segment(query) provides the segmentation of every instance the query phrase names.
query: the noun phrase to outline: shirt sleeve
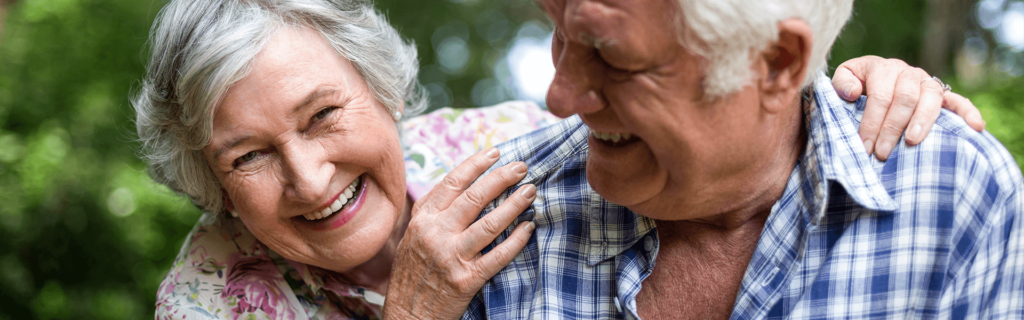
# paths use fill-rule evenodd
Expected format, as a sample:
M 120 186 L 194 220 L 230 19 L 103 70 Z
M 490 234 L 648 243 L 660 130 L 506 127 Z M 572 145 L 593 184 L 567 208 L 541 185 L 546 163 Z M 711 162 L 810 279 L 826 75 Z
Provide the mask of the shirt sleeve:
M 155 319 L 233 319 L 250 317 L 254 319 L 292 319 L 295 315 L 304 313 L 293 292 L 268 254 L 268 250 L 253 237 L 237 219 L 218 219 L 207 213 L 188 235 L 178 256 L 158 289 L 155 315 Z
M 982 230 L 976 253 L 952 278 L 940 301 L 940 318 L 967 319 L 1024 319 L 1024 220 L 1021 216 L 1024 205 L 1024 199 L 1020 185 L 1002 201 L 995 201 L 1002 204 L 994 207 L 992 211 L 980 213 L 994 220 L 986 230 Z
M 478 292 L 472 299 L 469 304 L 464 314 L 461 319 L 464 320 L 469 320 L 486 319 L 486 306 L 483 299 L 481 292 Z
M 414 201 L 423 196 L 449 172 L 469 157 L 478 152 L 532 131 L 558 122 L 560 119 L 530 101 L 512 101 L 489 107 L 472 109 L 459 109 L 445 108 L 407 120 L 402 124 L 407 187 L 410 195 Z

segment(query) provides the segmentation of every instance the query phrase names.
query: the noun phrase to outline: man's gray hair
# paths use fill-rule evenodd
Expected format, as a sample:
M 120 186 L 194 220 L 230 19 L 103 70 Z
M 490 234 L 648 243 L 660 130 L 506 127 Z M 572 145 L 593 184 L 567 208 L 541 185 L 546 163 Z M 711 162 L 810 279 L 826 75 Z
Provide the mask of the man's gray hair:
M 372 93 L 392 114 L 404 107 L 403 117 L 410 117 L 420 113 L 426 106 L 425 95 L 417 80 L 418 67 L 417 52 L 413 42 L 405 42 L 368 0 L 172 0 L 159 13 L 150 31 L 149 39 L 151 54 L 147 74 L 132 101 L 136 114 L 136 124 L 141 156 L 148 164 L 149 174 L 155 181 L 189 197 L 194 204 L 206 212 L 221 213 L 224 209 L 221 187 L 201 151 L 210 141 L 214 111 L 231 85 L 246 76 L 255 57 L 275 31 L 283 27 L 304 27 L 316 31 L 343 57 L 350 60 L 363 77 Z
M 770 43 L 778 40 L 778 22 L 791 18 L 803 19 L 811 26 L 814 38 L 814 45 L 803 86 L 809 85 L 820 71 L 827 67 L 827 58 L 832 45 L 851 15 L 854 0 L 678 0 L 681 11 L 680 22 L 682 42 L 697 55 L 707 59 L 709 63 L 704 71 L 704 91 L 710 98 L 721 97 L 735 92 L 755 80 L 755 74 L 750 68 L 751 61 Z

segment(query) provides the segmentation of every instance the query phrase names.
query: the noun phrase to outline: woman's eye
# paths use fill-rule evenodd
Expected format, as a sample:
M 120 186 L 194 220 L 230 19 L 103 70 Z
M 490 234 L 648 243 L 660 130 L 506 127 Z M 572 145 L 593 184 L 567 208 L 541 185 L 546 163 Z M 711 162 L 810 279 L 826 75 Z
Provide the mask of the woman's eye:
M 248 162 L 254 159 L 259 156 L 259 153 L 255 151 L 252 151 L 236 159 L 234 164 L 237 166 Z
M 336 107 L 329 107 L 331 108 L 326 108 L 321 110 L 315 114 L 313 115 L 312 119 L 315 120 L 320 120 L 328 116 L 335 108 Z

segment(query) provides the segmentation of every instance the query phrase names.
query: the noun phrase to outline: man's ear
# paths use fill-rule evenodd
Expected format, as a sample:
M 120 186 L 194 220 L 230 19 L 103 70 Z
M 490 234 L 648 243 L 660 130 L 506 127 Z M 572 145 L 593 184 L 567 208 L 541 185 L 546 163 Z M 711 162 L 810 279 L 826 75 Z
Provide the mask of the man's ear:
M 813 34 L 810 26 L 803 19 L 791 18 L 778 23 L 779 36 L 777 41 L 771 44 L 761 54 L 760 60 L 757 64 L 760 74 L 759 87 L 762 97 L 761 102 L 763 108 L 772 113 L 780 112 L 790 107 L 794 99 L 798 97 L 806 74 L 813 47 Z

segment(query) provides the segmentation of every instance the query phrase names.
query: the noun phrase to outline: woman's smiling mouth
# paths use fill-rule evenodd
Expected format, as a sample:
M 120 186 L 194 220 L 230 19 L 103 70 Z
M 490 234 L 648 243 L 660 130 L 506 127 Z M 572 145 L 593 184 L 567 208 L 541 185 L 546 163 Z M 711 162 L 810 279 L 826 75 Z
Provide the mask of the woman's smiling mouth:
M 352 220 L 362 207 L 368 195 L 368 191 L 369 179 L 364 176 L 360 176 L 339 194 L 337 199 L 328 207 L 315 212 L 305 214 L 300 217 L 295 217 L 301 224 L 318 231 L 328 230 L 332 230 L 342 226 Z
M 354 196 L 358 194 L 359 189 L 359 183 L 361 180 L 361 176 L 355 179 L 342 193 L 338 195 L 336 199 L 327 207 L 319 211 L 315 211 L 302 216 L 307 220 L 312 221 L 323 219 L 330 216 L 344 208 L 352 201 Z

